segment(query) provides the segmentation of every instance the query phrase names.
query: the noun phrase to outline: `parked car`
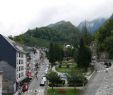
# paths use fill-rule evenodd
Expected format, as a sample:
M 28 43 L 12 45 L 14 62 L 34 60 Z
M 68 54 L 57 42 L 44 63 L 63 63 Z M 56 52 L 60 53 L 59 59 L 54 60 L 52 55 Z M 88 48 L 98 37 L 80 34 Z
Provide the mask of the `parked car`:
M 28 84 L 26 83 L 24 83 L 22 87 L 22 92 L 28 91 Z
M 48 67 L 45 71 L 45 74 L 49 73 L 48 72 Z
M 47 81 L 46 77 L 42 77 L 42 79 L 40 85 L 41 86 L 45 86 L 46 81 Z

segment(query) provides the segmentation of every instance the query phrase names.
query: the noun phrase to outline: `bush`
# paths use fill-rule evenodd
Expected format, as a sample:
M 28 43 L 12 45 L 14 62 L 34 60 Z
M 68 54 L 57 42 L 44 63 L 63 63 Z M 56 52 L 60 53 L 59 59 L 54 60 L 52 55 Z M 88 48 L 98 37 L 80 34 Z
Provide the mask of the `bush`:
M 59 64 L 59 68 L 63 67 L 61 66 L 63 65 Z
M 70 67 L 68 63 L 67 66 L 68 69 Z
M 68 76 L 68 82 L 69 86 L 82 86 L 86 84 L 87 83 L 87 79 L 82 75 L 81 75 L 73 74 L 75 75 Z

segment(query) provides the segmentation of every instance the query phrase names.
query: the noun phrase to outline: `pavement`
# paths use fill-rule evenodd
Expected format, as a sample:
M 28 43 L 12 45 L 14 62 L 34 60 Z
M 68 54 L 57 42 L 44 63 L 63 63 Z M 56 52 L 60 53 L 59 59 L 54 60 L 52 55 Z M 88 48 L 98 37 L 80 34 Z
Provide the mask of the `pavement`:
M 96 95 L 96 93 L 100 87 L 100 84 L 101 86 L 103 82 L 106 75 L 107 75 L 106 70 L 106 69 L 103 64 L 96 62 L 95 65 L 96 72 L 95 73 L 89 81 L 87 85 L 85 86 L 80 95 Z M 100 94 L 99 93 L 99 95 L 100 95 Z M 107 95 L 107 94 L 106 93 L 106 95 Z
M 106 75 L 103 80 L 103 82 L 100 86 L 95 95 L 113 95 L 113 66 L 106 71 Z
M 45 59 L 43 64 L 41 64 L 40 68 L 37 75 L 35 76 L 37 77 L 34 77 L 29 86 L 29 90 L 24 93 L 20 94 L 23 95 L 44 95 L 46 88 L 46 86 L 42 87 L 44 86 L 40 86 L 40 82 L 41 82 L 43 76 L 45 76 L 45 71 L 47 68 L 47 64 L 49 63 L 47 59 Z

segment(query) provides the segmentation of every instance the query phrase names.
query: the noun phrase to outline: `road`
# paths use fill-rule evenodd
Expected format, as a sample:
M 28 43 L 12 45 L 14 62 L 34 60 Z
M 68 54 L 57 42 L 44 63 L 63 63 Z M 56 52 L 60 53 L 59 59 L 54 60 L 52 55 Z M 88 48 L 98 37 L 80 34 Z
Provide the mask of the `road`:
M 90 79 L 87 85 L 86 85 L 81 94 L 82 95 L 95 95 L 98 89 L 103 82 L 104 81 L 104 77 L 105 77 L 107 73 L 106 74 L 105 69 L 104 65 L 103 65 L 100 63 L 96 63 L 95 66 L 96 70 L 98 71 L 96 72 L 95 73 L 91 80 Z
M 34 77 L 29 86 L 29 90 L 27 92 L 24 93 L 22 93 L 22 95 L 44 95 L 44 92 L 46 88 L 45 86 L 43 87 L 40 86 L 40 82 L 41 82 L 42 78 L 45 75 L 45 71 L 47 69 L 47 65 L 49 63 L 47 59 L 44 60 L 43 64 L 40 65 L 40 68 L 37 75 L 37 77 Z M 37 78 L 38 77 L 38 78 Z

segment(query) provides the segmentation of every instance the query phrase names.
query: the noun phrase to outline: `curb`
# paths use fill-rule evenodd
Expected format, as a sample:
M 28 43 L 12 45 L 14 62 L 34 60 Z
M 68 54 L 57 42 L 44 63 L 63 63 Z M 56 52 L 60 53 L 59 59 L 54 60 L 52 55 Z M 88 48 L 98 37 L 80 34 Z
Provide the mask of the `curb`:
M 88 80 L 88 81 L 93 77 L 96 72 L 95 69 L 92 74 L 87 78 Z

